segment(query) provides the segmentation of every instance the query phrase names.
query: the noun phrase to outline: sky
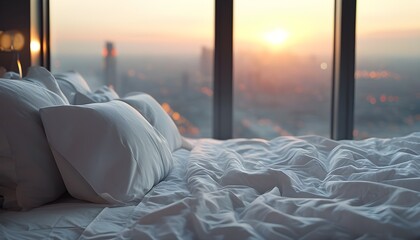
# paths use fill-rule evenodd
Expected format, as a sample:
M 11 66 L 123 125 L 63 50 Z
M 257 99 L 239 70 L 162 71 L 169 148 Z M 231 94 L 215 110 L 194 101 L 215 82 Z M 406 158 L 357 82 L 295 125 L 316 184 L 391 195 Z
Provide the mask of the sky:
M 64 54 L 94 54 L 101 51 L 106 40 L 115 43 L 118 53 L 124 55 L 131 55 L 197 54 L 202 46 L 212 47 L 214 34 L 214 0 L 208 0 L 80 0 L 64 1 L 64 0 L 51 1 L 51 25 L 52 51 Z M 315 55 L 330 54 L 332 50 L 333 32 L 334 0 L 301 0 L 297 1 L 283 0 L 234 0 L 234 42 L 235 50 L 289 51 L 302 54 Z M 415 47 L 420 40 L 420 19 L 418 12 L 420 0 L 359 0 L 357 10 L 357 54 L 391 54 L 420 55 L 420 47 Z

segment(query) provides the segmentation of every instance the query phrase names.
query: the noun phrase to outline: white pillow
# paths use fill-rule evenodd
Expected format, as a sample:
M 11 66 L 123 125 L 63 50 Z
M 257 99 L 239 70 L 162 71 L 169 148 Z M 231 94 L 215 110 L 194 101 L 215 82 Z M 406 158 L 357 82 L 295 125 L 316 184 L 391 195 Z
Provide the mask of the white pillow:
M 72 84 L 75 89 L 80 92 L 85 93 L 91 92 L 91 90 L 87 82 L 78 72 L 74 71 L 66 71 L 68 72 L 64 72 L 55 74 L 54 75 L 57 80 L 63 80 Z
M 92 92 L 87 82 L 78 72 L 74 71 L 69 71 L 67 72 L 60 73 L 54 74 L 54 75 L 60 87 L 64 94 L 67 98 L 70 104 L 74 104 L 74 98 L 76 93 L 78 93 L 87 94 Z
M 66 97 L 61 90 L 54 76 L 46 69 L 42 67 L 38 66 L 31 66 L 33 67 L 29 67 L 27 75 L 22 79 L 25 80 L 39 84 L 44 87 L 60 96 L 68 105 L 69 103 Z
M 46 138 L 38 110 L 43 107 L 66 104 L 64 100 L 57 95 L 46 89 L 32 83 L 18 80 L 10 80 L 0 79 L 0 195 L 4 197 L 2 208 L 17 210 L 24 209 L 28 209 L 42 205 L 56 199 L 65 192 L 65 187 L 55 162 Z
M 77 91 L 74 97 L 74 104 L 76 105 L 80 105 L 92 103 L 106 102 L 119 98 L 118 94 L 113 89 L 108 87 L 109 86 L 104 85 L 92 93 L 88 93 L 84 94 Z
M 2 77 L 1 75 L 1 78 L 8 79 L 20 80 L 21 78 L 19 74 L 14 72 L 9 71 L 9 72 L 4 73 Z
M 111 101 L 104 103 L 97 103 L 85 105 L 62 106 L 40 109 L 41 116 L 50 145 L 68 191 L 73 197 L 96 203 L 109 203 L 118 204 L 129 203 L 141 200 L 148 191 L 168 174 L 173 164 L 171 152 L 165 139 L 134 109 L 122 101 Z
M 143 93 L 132 95 L 119 100 L 126 102 L 138 111 L 147 119 L 149 123 L 159 131 L 167 140 L 169 145 L 172 152 L 182 147 L 182 137 L 179 132 L 175 124 L 170 117 L 156 100 L 151 96 L 147 94 Z

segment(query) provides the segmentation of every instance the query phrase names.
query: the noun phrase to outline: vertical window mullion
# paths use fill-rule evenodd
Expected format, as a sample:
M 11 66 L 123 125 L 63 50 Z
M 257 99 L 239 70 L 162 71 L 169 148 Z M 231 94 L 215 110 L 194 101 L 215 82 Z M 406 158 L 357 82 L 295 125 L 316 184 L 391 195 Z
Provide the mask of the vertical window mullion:
M 334 45 L 334 55 L 333 78 L 332 101 L 331 134 L 331 138 L 338 140 L 343 139 L 352 139 L 354 116 L 354 93 L 355 81 L 354 77 L 355 63 L 355 36 L 356 14 L 356 0 L 335 0 Z
M 232 138 L 233 106 L 233 0 L 215 0 L 215 32 L 214 69 L 213 82 L 214 86 L 213 105 L 213 137 L 217 139 L 227 139 Z
M 31 50 L 31 65 L 37 65 L 45 67 L 50 71 L 50 60 L 49 29 L 49 0 L 42 0 L 38 1 L 30 1 L 30 39 L 29 41 L 31 45 L 33 41 L 39 43 L 39 50 L 32 52 Z
M 41 66 L 43 66 L 49 70 L 50 71 L 51 70 L 50 51 L 50 23 L 49 4 L 49 0 L 42 0 L 41 3 L 42 5 L 40 10 L 41 10 L 41 41 Z

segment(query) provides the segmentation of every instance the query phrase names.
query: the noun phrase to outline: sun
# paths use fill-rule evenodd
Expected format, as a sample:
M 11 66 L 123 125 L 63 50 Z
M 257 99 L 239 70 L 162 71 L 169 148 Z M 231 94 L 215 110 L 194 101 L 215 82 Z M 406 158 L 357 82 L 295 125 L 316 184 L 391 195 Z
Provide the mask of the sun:
M 283 29 L 275 29 L 275 30 L 268 32 L 264 34 L 264 40 L 265 42 L 273 47 L 278 47 L 284 44 L 288 38 L 289 37 L 289 33 Z

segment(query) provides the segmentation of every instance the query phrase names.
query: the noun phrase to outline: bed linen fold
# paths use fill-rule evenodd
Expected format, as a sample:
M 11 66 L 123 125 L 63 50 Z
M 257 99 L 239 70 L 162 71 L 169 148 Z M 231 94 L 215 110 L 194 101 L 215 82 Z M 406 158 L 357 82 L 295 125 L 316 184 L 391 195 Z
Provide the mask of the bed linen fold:
M 318 136 L 280 137 L 269 141 L 258 139 L 237 139 L 222 141 L 203 139 L 196 141 L 193 151 L 179 150 L 174 153 L 174 168 L 164 181 L 155 186 L 138 205 L 125 207 L 93 206 L 91 216 L 67 216 L 66 221 L 74 221 L 79 218 L 80 224 L 75 224 L 77 230 L 68 230 L 73 224 L 65 223 L 71 239 L 268 239 L 420 239 L 420 132 L 403 137 L 387 139 L 372 138 L 360 141 L 335 141 Z M 21 239 L 15 236 L 25 236 L 25 230 L 31 225 L 9 212 L 0 212 L 1 234 L 10 239 Z M 78 207 L 69 205 L 65 207 L 78 212 L 88 206 L 81 203 Z M 60 228 L 56 224 L 50 228 L 58 237 Z M 43 227 L 32 223 L 32 228 Z M 58 215 L 62 214 L 49 212 L 44 217 L 49 214 Z

